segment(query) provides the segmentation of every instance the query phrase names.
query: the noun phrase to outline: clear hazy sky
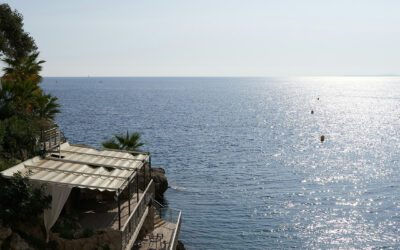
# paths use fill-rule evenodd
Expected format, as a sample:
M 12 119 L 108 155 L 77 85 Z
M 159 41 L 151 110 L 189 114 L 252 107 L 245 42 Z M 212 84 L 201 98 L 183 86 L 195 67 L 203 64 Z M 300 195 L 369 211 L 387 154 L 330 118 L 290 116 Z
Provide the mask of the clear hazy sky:
M 105 1 L 101 0 L 58 1 L 50 0 L 12 0 L 7 2 L 13 9 L 17 9 L 24 17 L 25 28 L 35 39 L 42 57 L 46 62 L 43 72 L 43 76 L 248 76 L 369 75 L 392 74 L 400 74 L 400 1 L 378 0 L 374 1 L 364 0 L 273 0 L 144 0 L 140 1 L 128 0 Z

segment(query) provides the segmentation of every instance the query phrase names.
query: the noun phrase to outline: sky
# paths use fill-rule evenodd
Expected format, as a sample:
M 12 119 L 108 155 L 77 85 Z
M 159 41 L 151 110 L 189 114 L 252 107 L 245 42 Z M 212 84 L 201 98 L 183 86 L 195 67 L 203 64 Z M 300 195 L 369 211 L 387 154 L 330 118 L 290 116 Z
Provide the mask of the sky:
M 104 0 L 65 1 L 43 0 L 15 0 L 6 2 L 24 16 L 24 29 L 30 33 L 37 43 L 42 59 L 46 60 L 42 71 L 42 76 L 262 76 L 327 76 L 350 75 L 377 75 L 400 74 L 400 1 L 380 0 L 273 0 L 120 0 L 116 1 Z

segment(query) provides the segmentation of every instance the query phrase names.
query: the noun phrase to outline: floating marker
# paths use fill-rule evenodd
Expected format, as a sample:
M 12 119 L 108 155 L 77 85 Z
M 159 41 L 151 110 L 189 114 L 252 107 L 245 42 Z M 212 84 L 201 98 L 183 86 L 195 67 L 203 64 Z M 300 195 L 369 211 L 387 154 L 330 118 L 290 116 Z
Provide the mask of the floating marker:
M 311 114 L 314 114 L 314 111 L 312 109 Z
M 323 134 L 320 139 L 321 141 L 322 142 L 323 142 L 325 138 Z
M 316 99 L 319 100 L 319 97 Z

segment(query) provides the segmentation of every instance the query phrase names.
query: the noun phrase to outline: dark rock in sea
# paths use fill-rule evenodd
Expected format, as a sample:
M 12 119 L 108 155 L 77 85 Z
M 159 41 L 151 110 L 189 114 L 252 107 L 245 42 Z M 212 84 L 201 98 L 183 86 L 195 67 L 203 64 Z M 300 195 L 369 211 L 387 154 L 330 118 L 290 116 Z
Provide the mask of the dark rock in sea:
M 163 200 L 163 195 L 168 188 L 168 182 L 167 178 L 165 174 L 165 170 L 161 168 L 152 168 L 151 171 L 151 173 L 153 180 L 155 184 L 155 196 L 156 200 L 161 201 Z
M 164 201 L 163 195 L 168 188 L 168 182 L 167 178 L 165 174 L 165 170 L 161 168 L 151 168 L 151 176 L 154 182 L 155 186 L 155 199 L 161 203 L 162 203 L 163 205 Z M 139 188 L 143 190 L 146 188 L 143 182 L 143 171 L 139 171 Z M 149 169 L 150 169 L 148 163 L 146 166 L 146 185 L 150 182 Z
M 179 240 L 178 239 L 178 243 L 176 247 L 176 250 L 186 250 L 186 248 L 185 248 L 183 243 Z

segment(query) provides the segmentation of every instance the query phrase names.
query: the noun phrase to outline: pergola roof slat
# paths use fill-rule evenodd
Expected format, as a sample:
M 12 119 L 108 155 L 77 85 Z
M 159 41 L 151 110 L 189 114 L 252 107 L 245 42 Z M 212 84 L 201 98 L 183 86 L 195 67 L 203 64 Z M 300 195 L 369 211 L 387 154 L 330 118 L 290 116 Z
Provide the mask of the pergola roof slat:
M 62 170 L 64 169 L 49 168 L 37 166 L 29 165 L 25 165 L 25 167 L 32 169 L 36 169 L 45 170 L 50 172 L 54 172 L 69 173 L 79 175 L 95 176 L 109 178 L 118 178 L 123 179 L 125 180 L 129 178 L 129 177 L 130 176 L 126 177 L 111 175 L 106 175 L 102 174 L 92 173 L 78 171 Z
M 129 152 L 124 151 L 103 149 L 99 150 L 95 148 L 71 145 L 67 142 L 60 146 L 60 150 L 56 152 L 54 151 L 50 152 L 44 159 L 39 157 L 32 158 L 2 172 L 2 175 L 6 177 L 12 177 L 14 173 L 20 172 L 25 175 L 31 180 L 54 185 L 63 185 L 71 187 L 84 188 L 113 191 L 120 193 L 137 174 L 137 171 L 142 168 L 149 157 L 148 153 L 134 156 Z

